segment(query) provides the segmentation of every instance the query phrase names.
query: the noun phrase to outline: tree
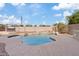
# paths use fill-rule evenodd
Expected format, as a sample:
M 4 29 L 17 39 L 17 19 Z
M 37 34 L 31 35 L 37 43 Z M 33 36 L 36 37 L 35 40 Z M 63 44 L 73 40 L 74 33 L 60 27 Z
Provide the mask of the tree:
M 0 25 L 0 31 L 4 31 L 5 29 L 5 25 L 1 24 Z
M 68 24 L 79 24 L 79 10 L 76 10 L 76 12 L 75 10 L 73 14 L 72 12 L 72 15 L 66 17 L 68 21 Z
M 68 31 L 68 26 L 66 24 L 62 23 L 57 23 L 59 24 L 54 24 L 54 26 L 56 26 L 59 33 L 67 33 Z
M 67 28 L 68 29 L 66 24 L 62 23 L 59 23 L 58 26 L 58 30 L 60 33 L 64 33 L 67 32 Z

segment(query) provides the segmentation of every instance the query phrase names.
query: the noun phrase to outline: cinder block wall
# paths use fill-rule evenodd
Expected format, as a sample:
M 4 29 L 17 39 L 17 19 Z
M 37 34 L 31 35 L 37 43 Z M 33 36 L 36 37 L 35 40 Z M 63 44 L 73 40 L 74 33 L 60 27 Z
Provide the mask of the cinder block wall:
M 24 27 L 26 28 L 22 27 L 16 27 L 16 32 L 50 32 L 48 31 L 52 32 L 52 27 Z
M 76 32 L 76 34 L 74 38 L 79 40 L 79 32 Z
M 69 34 L 74 34 L 75 32 L 75 30 L 79 30 L 79 24 L 72 24 L 68 26 L 69 30 L 68 28 L 69 32 Z

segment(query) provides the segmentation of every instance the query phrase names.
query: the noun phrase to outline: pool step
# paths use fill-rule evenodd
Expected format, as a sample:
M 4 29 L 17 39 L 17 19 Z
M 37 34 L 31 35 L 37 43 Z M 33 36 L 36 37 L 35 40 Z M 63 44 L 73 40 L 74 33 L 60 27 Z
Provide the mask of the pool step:
M 50 40 L 57 41 L 51 37 L 48 38 L 52 39 Z
M 11 35 L 9 36 L 7 37 L 9 38 L 18 36 L 20 35 Z

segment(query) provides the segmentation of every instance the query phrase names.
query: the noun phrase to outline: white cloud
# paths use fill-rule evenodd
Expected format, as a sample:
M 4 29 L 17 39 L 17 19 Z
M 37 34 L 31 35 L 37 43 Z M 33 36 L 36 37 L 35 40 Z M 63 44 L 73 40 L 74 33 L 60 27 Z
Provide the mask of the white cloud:
M 0 10 L 2 10 L 5 5 L 5 3 L 0 3 Z
M 0 8 L 4 7 L 6 5 L 4 3 L 0 3 Z
M 0 15 L 0 23 L 5 24 L 20 24 L 21 23 L 19 19 L 13 15 L 9 16 L 5 15 Z
M 59 3 L 59 4 L 52 7 L 52 10 L 64 10 L 62 12 L 64 13 L 62 15 L 63 17 L 61 21 L 57 21 L 60 22 L 67 23 L 66 16 L 69 16 L 73 14 L 71 13 L 75 12 L 73 11 L 79 9 L 79 3 Z M 56 15 L 55 14 L 55 16 L 56 16 Z M 58 16 L 58 15 L 57 14 L 57 16 Z
M 8 16 L 4 15 L 0 15 L 0 22 L 1 24 L 5 24 L 9 23 Z
M 17 6 L 25 6 L 25 3 L 11 3 L 11 5 L 19 7 Z
M 53 8 L 52 6 L 52 9 L 59 10 L 58 6 L 54 6 Z
M 9 16 L 9 19 L 14 19 L 15 17 L 16 16 L 13 15 Z
M 59 10 L 60 9 L 64 9 L 69 8 L 73 5 L 72 4 L 66 3 L 61 3 L 57 6 L 52 7 L 52 9 Z
M 65 10 L 69 9 L 73 10 L 72 9 L 74 10 L 75 9 L 79 9 L 79 4 L 75 3 L 74 4 L 72 3 L 59 3 L 59 5 L 56 5 L 51 8 L 57 10 L 63 9 L 67 9 Z
M 66 16 L 70 16 L 72 13 L 68 11 L 64 11 L 63 14 L 64 20 Z
M 5 19 L 0 22 L 3 24 L 8 24 L 9 22 L 9 20 Z
M 24 3 L 19 4 L 22 6 L 23 6 L 27 5 Z
M 28 20 L 25 20 L 23 24 L 28 24 Z
M 0 19 L 0 23 L 3 24 L 21 24 L 21 20 L 13 15 L 9 16 L 5 15 L 0 15 L 1 16 Z M 28 21 L 26 20 L 24 20 L 23 24 L 28 24 Z
M 16 23 L 20 24 L 21 23 L 20 20 L 13 15 L 8 17 L 10 25 L 11 24 L 18 24 Z
M 79 3 L 76 3 L 72 5 L 74 6 L 70 7 L 74 9 L 79 9 Z
M 17 6 L 21 3 L 11 3 L 11 5 L 16 6 Z
M 62 14 L 55 14 L 52 16 L 62 16 Z
M 58 23 L 62 23 L 66 24 L 66 20 L 62 19 L 64 20 L 56 21 L 57 25 Z
M 56 21 L 56 23 L 62 22 L 61 23 L 67 24 L 66 16 L 70 16 L 72 13 L 68 11 L 64 11 L 63 13 L 63 17 L 60 21 Z
M 21 21 L 16 19 L 16 24 L 21 24 Z
M 3 16 L 1 15 L 0 15 L 1 18 Z

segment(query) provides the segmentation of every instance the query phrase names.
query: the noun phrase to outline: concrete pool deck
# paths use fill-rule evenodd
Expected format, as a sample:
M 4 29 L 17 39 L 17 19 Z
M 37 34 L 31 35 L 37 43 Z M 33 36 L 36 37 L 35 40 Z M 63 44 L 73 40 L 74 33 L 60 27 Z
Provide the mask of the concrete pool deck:
M 18 37 L 8 38 L 5 36 L 3 37 L 2 35 L 0 38 L 0 42 L 2 42 L 6 44 L 6 48 L 5 46 L 6 50 L 10 56 L 79 56 L 79 50 L 78 52 L 79 48 L 79 41 L 75 39 L 70 35 L 64 34 L 65 35 L 61 35 L 55 36 L 51 35 L 52 38 L 53 36 L 56 40 L 56 41 L 48 43 L 48 44 L 39 45 L 37 46 L 33 46 L 27 45 L 21 42 Z

